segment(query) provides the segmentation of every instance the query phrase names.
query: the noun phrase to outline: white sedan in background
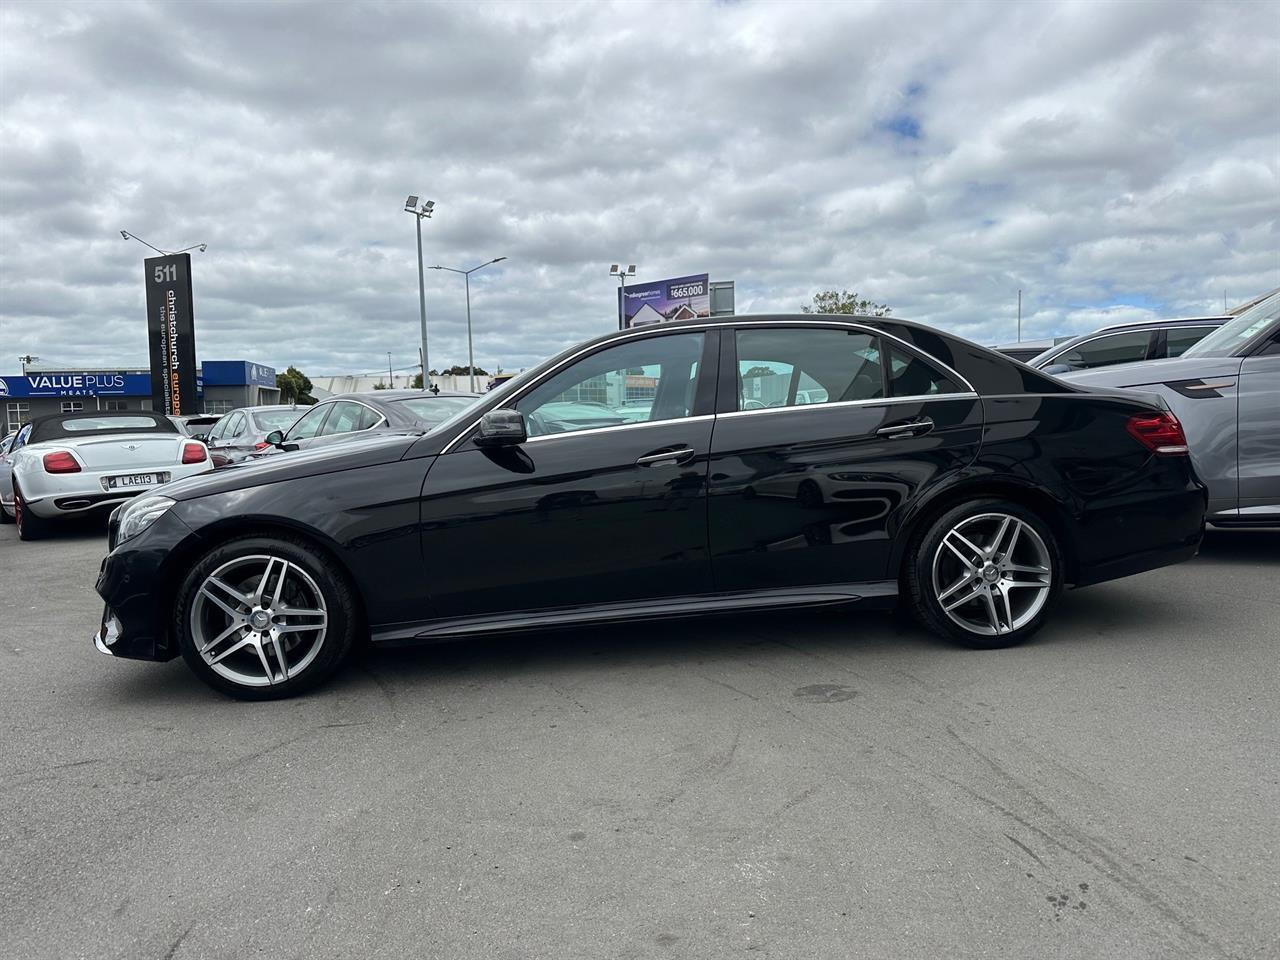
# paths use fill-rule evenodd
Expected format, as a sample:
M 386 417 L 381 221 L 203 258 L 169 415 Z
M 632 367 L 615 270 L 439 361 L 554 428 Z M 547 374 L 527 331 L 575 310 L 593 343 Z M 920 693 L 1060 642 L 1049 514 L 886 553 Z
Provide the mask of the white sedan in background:
M 55 519 L 114 507 L 164 483 L 213 469 L 205 444 L 182 434 L 166 416 L 149 412 L 68 413 L 42 418 L 22 427 L 5 457 L 5 469 L 0 470 L 0 513 L 5 521 L 16 520 L 20 539 L 29 541 L 44 536 Z

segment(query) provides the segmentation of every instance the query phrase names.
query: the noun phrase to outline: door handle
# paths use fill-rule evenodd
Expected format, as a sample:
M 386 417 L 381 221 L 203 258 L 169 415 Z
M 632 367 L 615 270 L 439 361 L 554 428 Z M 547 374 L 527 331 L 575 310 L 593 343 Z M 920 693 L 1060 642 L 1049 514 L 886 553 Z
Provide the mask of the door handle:
M 686 447 L 652 453 L 639 457 L 635 464 L 648 466 L 669 464 L 674 465 L 686 461 L 694 455 L 694 449 Z
M 934 422 L 928 416 L 914 420 L 902 422 L 881 427 L 875 431 L 877 435 L 894 439 L 921 436 L 931 431 L 934 426 Z

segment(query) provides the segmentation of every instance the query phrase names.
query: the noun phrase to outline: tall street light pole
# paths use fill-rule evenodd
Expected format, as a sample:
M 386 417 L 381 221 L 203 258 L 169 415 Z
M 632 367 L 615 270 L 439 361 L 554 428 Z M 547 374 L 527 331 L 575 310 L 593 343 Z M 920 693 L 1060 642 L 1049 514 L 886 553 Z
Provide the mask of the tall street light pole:
M 421 228 L 422 220 L 431 218 L 435 201 L 425 201 L 419 206 L 419 196 L 409 195 L 403 208 L 415 216 L 416 225 L 420 303 L 421 364 L 422 368 L 422 389 L 430 390 L 429 377 L 429 361 L 425 303 L 425 294 Z
M 620 282 L 619 309 L 619 329 L 625 329 L 625 278 L 636 275 L 636 264 L 628 264 L 625 270 L 617 263 L 610 265 L 610 276 L 617 276 Z
M 469 280 L 470 274 L 492 264 L 508 259 L 504 256 L 488 261 L 468 270 L 459 269 L 437 265 L 433 265 L 430 269 L 437 270 L 443 270 L 460 274 L 464 276 L 466 295 L 466 307 L 468 350 L 468 365 L 470 389 L 472 393 L 476 393 L 472 329 L 469 293 Z

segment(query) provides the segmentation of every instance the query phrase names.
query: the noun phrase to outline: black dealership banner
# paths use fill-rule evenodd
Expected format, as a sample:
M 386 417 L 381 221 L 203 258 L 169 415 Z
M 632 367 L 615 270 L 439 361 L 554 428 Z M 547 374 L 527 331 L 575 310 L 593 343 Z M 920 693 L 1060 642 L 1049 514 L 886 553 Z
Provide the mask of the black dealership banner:
M 198 412 L 190 254 L 184 254 L 144 259 L 152 400 L 153 410 L 169 415 L 193 414 Z

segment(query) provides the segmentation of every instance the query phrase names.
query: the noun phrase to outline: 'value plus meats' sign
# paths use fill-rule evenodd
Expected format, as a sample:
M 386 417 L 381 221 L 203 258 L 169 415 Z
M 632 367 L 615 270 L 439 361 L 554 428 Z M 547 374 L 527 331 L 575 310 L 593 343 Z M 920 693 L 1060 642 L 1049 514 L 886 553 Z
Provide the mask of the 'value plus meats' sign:
M 153 409 L 168 415 L 192 414 L 198 412 L 190 254 L 178 254 L 144 260 L 152 400 Z

